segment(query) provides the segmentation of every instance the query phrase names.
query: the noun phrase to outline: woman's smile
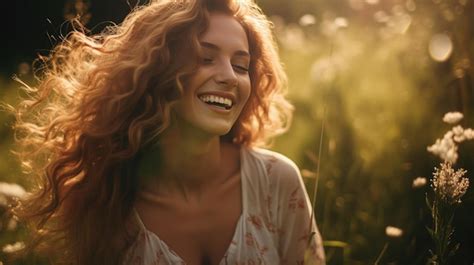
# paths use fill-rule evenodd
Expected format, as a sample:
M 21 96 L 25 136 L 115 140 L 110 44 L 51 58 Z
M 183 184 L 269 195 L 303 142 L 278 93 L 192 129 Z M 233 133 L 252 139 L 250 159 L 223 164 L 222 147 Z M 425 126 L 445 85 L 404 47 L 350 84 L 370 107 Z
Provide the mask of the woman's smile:
M 227 95 L 218 95 L 214 93 L 207 93 L 205 94 L 201 94 L 199 97 L 200 100 L 209 105 L 217 107 L 221 109 L 229 110 L 233 107 L 234 101 L 231 96 Z
M 199 93 L 198 97 L 200 101 L 206 105 L 206 107 L 218 113 L 222 114 L 226 114 L 230 113 L 236 103 L 236 96 L 232 93 L 220 91 L 211 91 Z

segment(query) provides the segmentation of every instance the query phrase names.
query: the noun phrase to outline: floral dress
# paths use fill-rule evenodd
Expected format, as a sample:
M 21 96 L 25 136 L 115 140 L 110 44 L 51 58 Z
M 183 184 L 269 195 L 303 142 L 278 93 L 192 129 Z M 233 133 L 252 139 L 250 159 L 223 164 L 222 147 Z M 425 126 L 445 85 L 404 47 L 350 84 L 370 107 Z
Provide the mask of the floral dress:
M 321 238 L 314 219 L 310 219 L 311 209 L 311 204 L 297 166 L 289 159 L 282 155 L 272 151 L 256 148 L 246 148 L 242 147 L 240 152 L 241 160 L 242 213 L 235 229 L 233 239 L 219 265 L 257 265 L 261 264 L 276 265 L 298 265 L 302 264 L 315 265 L 325 264 Z M 146 229 L 136 211 L 135 217 L 140 229 L 137 238 L 126 254 L 124 265 L 152 265 L 187 264 L 154 233 Z M 313 238 L 308 240 L 311 233 Z M 309 230 L 311 221 L 311 232 Z

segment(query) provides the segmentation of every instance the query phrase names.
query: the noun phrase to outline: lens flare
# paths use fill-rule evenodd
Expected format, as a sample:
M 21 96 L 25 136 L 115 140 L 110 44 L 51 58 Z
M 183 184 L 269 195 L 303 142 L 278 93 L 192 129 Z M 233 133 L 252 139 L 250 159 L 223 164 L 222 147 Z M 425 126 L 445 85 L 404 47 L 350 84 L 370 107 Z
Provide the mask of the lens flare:
M 429 52 L 431 57 L 436 61 L 441 62 L 445 61 L 449 58 L 451 54 L 453 49 L 453 45 L 452 41 L 448 35 L 444 34 L 435 34 L 431 39 L 429 45 Z

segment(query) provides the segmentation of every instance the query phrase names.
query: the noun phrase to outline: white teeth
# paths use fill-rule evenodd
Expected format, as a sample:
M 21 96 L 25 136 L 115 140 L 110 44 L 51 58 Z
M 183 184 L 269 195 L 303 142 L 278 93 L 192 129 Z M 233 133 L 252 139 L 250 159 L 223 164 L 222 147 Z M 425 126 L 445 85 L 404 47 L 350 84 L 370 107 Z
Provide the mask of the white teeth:
M 225 105 L 225 106 L 230 108 L 233 104 L 232 100 L 230 99 L 218 96 L 210 95 L 206 95 L 198 97 L 204 102 L 207 103 L 219 103 Z

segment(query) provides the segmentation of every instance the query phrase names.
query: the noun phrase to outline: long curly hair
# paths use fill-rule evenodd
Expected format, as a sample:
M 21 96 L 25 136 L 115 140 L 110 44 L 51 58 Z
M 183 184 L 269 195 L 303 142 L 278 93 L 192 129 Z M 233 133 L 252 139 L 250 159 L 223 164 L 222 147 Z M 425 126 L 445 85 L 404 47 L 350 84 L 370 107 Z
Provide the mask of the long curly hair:
M 273 136 L 285 131 L 291 120 L 292 106 L 284 97 L 287 81 L 281 64 L 269 21 L 258 6 L 251 0 L 152 0 L 148 4 L 135 7 L 121 24 L 109 27 L 97 35 L 89 34 L 85 28 L 76 23 L 75 28 L 47 57 L 42 57 L 37 86 L 33 87 L 23 84 L 28 96 L 14 109 L 17 119 L 14 126 L 20 161 L 33 183 L 32 192 L 14 209 L 17 215 L 31 225 L 32 239 L 29 248 L 53 258 L 55 264 L 120 264 L 127 249 L 134 241 L 135 230 L 129 222 L 138 187 L 136 172 L 137 158 L 143 148 L 158 141 L 161 133 L 169 127 L 172 107 L 186 88 L 186 79 L 197 69 L 200 50 L 199 37 L 208 28 L 210 12 L 223 12 L 232 16 L 241 24 L 248 36 L 251 59 L 249 70 L 251 82 L 251 96 L 233 128 L 222 140 L 248 146 L 264 144 Z

